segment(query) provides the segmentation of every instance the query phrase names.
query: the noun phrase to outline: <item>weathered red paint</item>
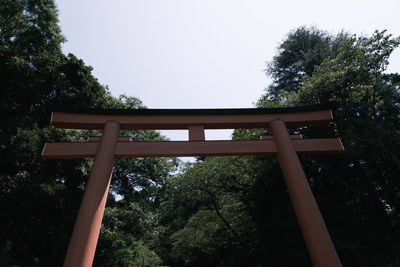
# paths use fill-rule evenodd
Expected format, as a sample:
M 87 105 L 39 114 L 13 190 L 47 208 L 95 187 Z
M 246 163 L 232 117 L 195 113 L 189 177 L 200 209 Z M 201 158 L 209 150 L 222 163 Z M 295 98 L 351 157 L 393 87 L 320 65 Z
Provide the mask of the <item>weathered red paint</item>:
M 109 121 L 105 123 L 101 141 L 97 149 L 95 161 L 86 187 L 81 205 L 75 225 L 67 253 L 64 263 L 64 267 L 91 267 L 93 261 L 104 211 L 113 169 L 114 155 L 116 145 L 120 130 L 119 122 Z
M 228 129 L 251 128 L 264 128 L 271 122 L 277 118 L 286 122 L 288 127 L 295 127 L 310 126 L 325 125 L 332 120 L 332 114 L 331 110 L 317 110 L 305 112 L 268 114 L 251 114 L 231 115 L 227 114 L 223 115 L 150 115 L 140 115 L 87 114 L 60 112 L 53 112 L 51 121 L 56 128 L 83 129 L 102 129 L 105 122 L 111 120 L 120 122 L 121 129 L 128 129 L 135 130 L 140 129 L 144 130 L 149 129 L 155 129 L 159 130 L 166 129 L 187 129 L 193 125 L 200 125 L 207 129 Z
M 275 120 L 269 125 L 276 142 L 278 152 L 277 156 L 283 173 L 291 200 L 294 207 L 299 224 L 312 261 L 314 266 L 319 267 L 335 267 L 342 266 L 332 242 L 311 190 L 292 141 L 289 136 L 285 123 L 281 120 Z
M 189 141 L 205 141 L 205 137 L 204 126 L 200 125 L 192 125 L 188 127 Z
M 224 141 L 198 141 L 194 142 L 180 141 L 154 142 L 131 142 L 121 141 L 117 142 L 115 153 L 115 157 L 119 158 L 140 157 L 183 157 L 206 156 L 232 156 L 255 155 L 275 155 L 278 151 L 274 139 L 267 139 L 263 140 Z M 94 141 L 90 142 L 54 143 L 46 143 L 42 155 L 45 159 L 68 158 L 81 158 L 94 157 L 99 143 Z M 343 152 L 343 147 L 339 138 L 326 138 L 320 139 L 315 138 L 311 139 L 295 139 L 292 141 L 297 153 L 302 154 L 315 154 L 338 153 Z

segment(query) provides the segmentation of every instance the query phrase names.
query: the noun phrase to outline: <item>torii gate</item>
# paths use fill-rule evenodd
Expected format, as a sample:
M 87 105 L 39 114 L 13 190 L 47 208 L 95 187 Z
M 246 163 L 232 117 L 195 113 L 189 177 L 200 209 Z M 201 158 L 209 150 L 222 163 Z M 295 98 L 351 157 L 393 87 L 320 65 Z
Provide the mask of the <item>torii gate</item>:
M 45 143 L 42 155 L 44 159 L 59 158 L 76 158 L 95 157 L 94 165 L 87 184 L 64 263 L 64 267 L 87 267 L 92 265 L 101 225 L 113 169 L 114 158 L 133 157 L 175 157 L 198 156 L 255 155 L 277 155 L 294 209 L 314 267 L 333 267 L 342 266 L 336 252 L 299 160 L 297 154 L 326 153 L 336 153 L 344 150 L 339 138 L 309 139 L 302 139 L 297 136 L 289 136 L 287 127 L 294 128 L 306 126 L 327 125 L 333 118 L 331 105 L 321 105 L 287 108 L 217 109 L 136 109 L 132 110 L 110 109 L 58 109 L 52 112 L 51 121 L 56 128 L 83 129 L 104 129 L 101 138 L 93 138 L 91 142 L 59 143 Z M 119 136 L 121 130 L 138 130 L 188 129 L 189 141 L 142 142 L 130 142 L 129 138 Z M 269 128 L 273 136 L 263 136 L 262 140 L 230 141 L 205 141 L 204 129 L 237 129 L 240 128 Z

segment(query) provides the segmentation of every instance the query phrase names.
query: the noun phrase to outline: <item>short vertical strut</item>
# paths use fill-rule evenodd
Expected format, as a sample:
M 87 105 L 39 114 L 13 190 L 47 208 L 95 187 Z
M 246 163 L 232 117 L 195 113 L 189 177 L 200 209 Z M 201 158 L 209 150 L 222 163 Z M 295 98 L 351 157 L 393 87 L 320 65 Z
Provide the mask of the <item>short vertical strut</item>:
M 190 125 L 188 129 L 189 135 L 189 141 L 205 141 L 205 137 L 204 126 L 202 125 Z
M 88 267 L 92 266 L 104 211 L 110 183 L 113 169 L 114 157 L 117 140 L 120 132 L 120 123 L 113 121 L 108 121 L 105 124 L 101 140 L 97 150 L 93 168 L 88 181 L 73 232 L 67 253 L 64 263 L 64 267 Z
M 337 267 L 342 266 L 328 232 L 313 195 L 294 147 L 290 138 L 284 121 L 280 120 L 275 120 L 270 123 L 270 128 L 274 137 L 278 151 L 278 158 L 295 211 L 307 247 L 314 267 Z

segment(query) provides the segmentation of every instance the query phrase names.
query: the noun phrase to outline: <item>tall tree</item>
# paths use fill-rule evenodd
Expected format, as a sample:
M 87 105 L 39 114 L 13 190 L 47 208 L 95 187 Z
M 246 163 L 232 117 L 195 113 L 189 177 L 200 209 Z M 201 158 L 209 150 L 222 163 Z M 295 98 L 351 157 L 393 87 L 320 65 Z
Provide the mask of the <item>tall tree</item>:
M 64 40 L 59 27 L 56 8 L 53 0 L 5 0 L 0 2 L 0 79 L 1 97 L 0 159 L 2 166 L 0 173 L 0 228 L 0 261 L 3 266 L 58 266 L 62 264 L 85 185 L 91 168 L 92 160 L 43 160 L 40 155 L 45 141 L 85 141 L 89 135 L 98 134 L 92 131 L 58 130 L 49 125 L 50 114 L 49 105 L 66 105 L 74 107 L 134 108 L 144 108 L 139 99 L 127 97 L 113 98 L 105 87 L 101 85 L 92 74 L 92 68 L 73 55 L 64 55 L 61 51 L 61 44 Z M 133 160 L 117 161 L 111 194 L 118 194 L 122 197 L 136 201 L 147 208 L 154 205 L 153 196 L 175 165 L 173 159 L 154 160 Z M 133 236 L 136 232 L 126 238 L 135 254 L 121 253 L 127 257 L 119 260 L 134 263 L 139 255 L 145 255 L 150 261 L 157 262 L 157 257 L 140 239 L 142 235 Z M 136 140 L 159 140 L 163 138 L 153 130 L 148 132 L 123 132 Z M 111 238 L 111 246 L 102 246 L 101 253 L 108 253 L 127 240 Z M 120 214 L 129 209 L 131 203 L 117 205 L 110 194 L 110 209 L 120 208 Z M 123 187 L 119 185 L 126 180 L 124 173 L 135 173 Z M 119 229 L 113 236 L 124 236 Z M 101 240 L 107 240 L 107 231 L 102 231 L 105 237 Z M 117 262 L 116 258 L 108 258 L 109 262 Z M 140 190 L 133 190 L 137 184 L 141 186 Z M 106 227 L 113 228 L 112 222 Z M 120 256 L 110 253 L 108 255 Z
M 291 31 L 286 38 L 278 47 L 278 53 L 268 65 L 265 73 L 272 78 L 272 83 L 268 88 L 268 95 L 264 97 L 274 100 L 279 100 L 284 98 L 286 92 L 297 92 L 301 87 L 303 83 L 303 79 L 313 73 L 315 67 L 322 63 L 325 59 L 334 58 L 337 53 L 338 46 L 341 40 L 346 37 L 345 33 L 334 36 L 326 32 L 314 27 L 307 27 L 303 26 Z
M 305 129 L 300 131 L 304 136 L 339 134 L 347 151 L 343 155 L 329 158 L 319 158 L 313 157 L 305 158 L 306 172 L 310 174 L 311 182 L 323 211 L 329 209 L 325 215 L 328 221 L 332 222 L 331 231 L 344 262 L 353 266 L 395 266 L 399 260 L 392 248 L 398 245 L 399 236 L 398 203 L 400 169 L 398 148 L 399 132 L 399 93 L 398 74 L 384 74 L 389 56 L 400 43 L 400 38 L 395 38 L 383 31 L 377 31 L 370 38 L 351 36 L 341 37 L 336 56 L 332 58 L 327 57 L 318 65 L 314 66 L 314 71 L 301 79 L 301 86 L 298 90 L 290 92 L 282 92 L 285 96 L 284 105 L 301 105 L 336 101 L 338 105 L 334 115 L 335 122 L 328 131 Z M 269 105 L 266 100 L 263 105 Z

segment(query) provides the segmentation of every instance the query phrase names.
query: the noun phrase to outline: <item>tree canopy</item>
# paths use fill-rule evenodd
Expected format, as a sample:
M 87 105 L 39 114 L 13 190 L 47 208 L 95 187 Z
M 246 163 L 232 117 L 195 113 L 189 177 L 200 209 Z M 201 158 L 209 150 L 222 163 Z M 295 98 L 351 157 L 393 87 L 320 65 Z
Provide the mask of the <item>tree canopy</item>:
M 98 107 L 107 108 L 145 108 L 139 99 L 124 96 L 113 98 L 106 87 L 100 84 L 92 74 L 92 68 L 72 54 L 64 55 L 61 50 L 61 45 L 64 39 L 59 28 L 55 3 L 51 0 L 32 1 L 28 0 L 6 1 L 0 3 L 0 55 L 1 121 L 0 148 L 2 168 L 0 174 L 0 207 L 1 211 L 0 260 L 2 266 L 58 266 L 62 265 L 74 223 L 92 163 L 91 159 L 81 160 L 76 159 L 66 160 L 44 161 L 40 156 L 45 141 L 85 141 L 88 136 L 100 134 L 95 131 L 60 130 L 49 125 L 50 117 L 50 106 Z M 159 257 L 147 246 L 151 230 L 146 228 L 157 221 L 154 214 L 155 201 L 150 201 L 175 168 L 176 159 L 126 159 L 116 161 L 111 192 L 106 214 L 117 214 L 113 220 L 106 220 L 102 232 L 96 264 L 100 266 L 115 266 L 119 262 L 127 262 L 119 266 L 131 266 L 133 261 L 144 258 L 150 262 L 160 262 Z M 140 210 L 144 212 L 137 214 L 147 216 L 148 222 L 138 218 L 135 232 L 126 237 L 121 229 L 128 231 L 129 225 L 120 229 L 118 219 Z M 133 140 L 163 140 L 159 133 L 152 131 L 121 132 L 131 136 Z M 125 200 L 116 203 L 113 194 Z M 101 255 L 115 255 L 111 259 Z M 134 260 L 127 260 L 135 255 Z

